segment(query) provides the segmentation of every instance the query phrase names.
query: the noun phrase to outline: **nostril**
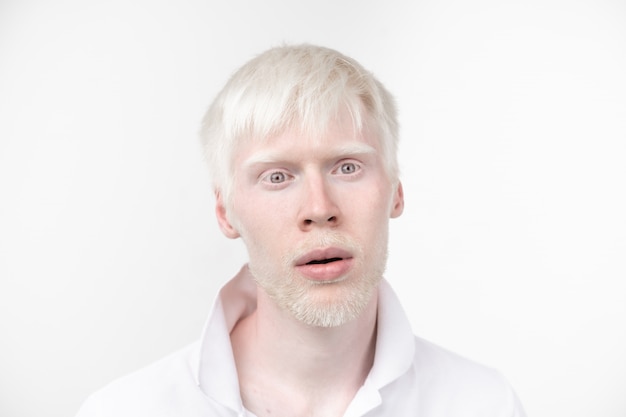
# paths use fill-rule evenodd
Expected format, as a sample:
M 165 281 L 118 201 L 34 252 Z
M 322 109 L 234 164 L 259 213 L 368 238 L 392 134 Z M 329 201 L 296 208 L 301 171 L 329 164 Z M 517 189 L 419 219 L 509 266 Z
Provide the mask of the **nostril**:
M 303 223 L 304 226 L 309 226 L 315 223 L 317 223 L 315 220 L 311 219 L 304 219 L 302 223 Z M 327 218 L 326 222 L 334 224 L 337 223 L 337 218 L 336 216 L 332 216 L 328 218 Z M 322 221 L 318 224 L 322 225 Z

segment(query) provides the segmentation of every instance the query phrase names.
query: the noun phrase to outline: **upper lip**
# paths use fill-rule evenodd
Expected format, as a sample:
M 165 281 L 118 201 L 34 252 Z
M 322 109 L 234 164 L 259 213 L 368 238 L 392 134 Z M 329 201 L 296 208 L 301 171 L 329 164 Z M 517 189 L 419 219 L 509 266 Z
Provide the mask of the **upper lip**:
M 296 260 L 296 266 L 305 265 L 313 261 L 320 261 L 332 259 L 343 259 L 352 258 L 352 254 L 346 250 L 340 248 L 330 247 L 332 248 L 316 249 L 311 251 Z

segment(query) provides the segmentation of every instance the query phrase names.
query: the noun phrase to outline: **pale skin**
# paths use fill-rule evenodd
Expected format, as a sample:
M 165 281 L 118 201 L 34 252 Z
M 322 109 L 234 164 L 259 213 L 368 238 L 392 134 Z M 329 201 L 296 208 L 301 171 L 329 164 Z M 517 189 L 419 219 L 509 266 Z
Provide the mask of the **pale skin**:
M 354 135 L 351 122 L 344 119 L 332 124 L 325 135 L 315 138 L 302 137 L 297 131 L 289 130 L 267 141 L 247 143 L 235 151 L 234 168 L 237 175 L 233 185 L 232 204 L 226 204 L 221 194 L 217 192 L 216 213 L 221 230 L 229 238 L 242 238 L 249 252 L 249 266 L 258 283 L 257 309 L 238 323 L 230 334 L 244 406 L 258 416 L 341 416 L 367 377 L 374 359 L 376 335 L 377 288 L 385 263 L 389 219 L 401 215 L 404 205 L 401 183 L 388 177 L 376 137 L 365 130 Z M 357 314 L 328 327 L 312 324 L 296 315 L 276 299 L 278 293 L 288 304 L 305 294 L 307 305 L 323 311 L 327 305 L 339 303 L 347 299 L 363 300 Z M 326 254 L 330 257 L 341 255 L 341 260 L 324 265 L 302 265 L 302 257 L 309 259 L 312 255 Z M 322 238 L 330 234 L 342 237 L 330 246 L 319 246 Z M 356 292 L 367 295 L 359 298 Z

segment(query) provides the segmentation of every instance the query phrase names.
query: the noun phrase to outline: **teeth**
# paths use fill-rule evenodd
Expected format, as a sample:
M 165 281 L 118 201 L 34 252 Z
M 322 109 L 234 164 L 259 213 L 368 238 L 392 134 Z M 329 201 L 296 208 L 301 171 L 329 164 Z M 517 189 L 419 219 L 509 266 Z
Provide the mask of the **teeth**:
M 325 264 L 333 262 L 342 260 L 342 258 L 331 258 L 327 259 L 319 260 L 314 260 L 307 263 L 307 265 L 320 264 Z

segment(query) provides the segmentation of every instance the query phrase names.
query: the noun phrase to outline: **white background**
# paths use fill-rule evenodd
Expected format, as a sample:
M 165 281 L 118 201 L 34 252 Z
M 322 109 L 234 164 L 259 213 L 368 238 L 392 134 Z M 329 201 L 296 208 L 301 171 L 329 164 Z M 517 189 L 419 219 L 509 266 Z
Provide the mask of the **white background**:
M 401 162 L 407 203 L 404 216 L 392 222 L 391 255 L 387 276 L 400 295 L 418 335 L 502 371 L 512 383 L 532 417 L 624 417 L 626 405 L 626 3 L 617 0 L 337 1 L 212 1 L 206 0 L 0 1 L 0 416 L 5 417 L 72 416 L 88 393 L 191 342 L 198 336 L 218 286 L 237 271 L 246 256 L 242 245 L 220 236 L 213 215 L 213 200 L 197 137 L 201 115 L 230 74 L 253 55 L 283 42 L 311 42 L 333 47 L 359 60 L 397 96 L 402 127 Z

